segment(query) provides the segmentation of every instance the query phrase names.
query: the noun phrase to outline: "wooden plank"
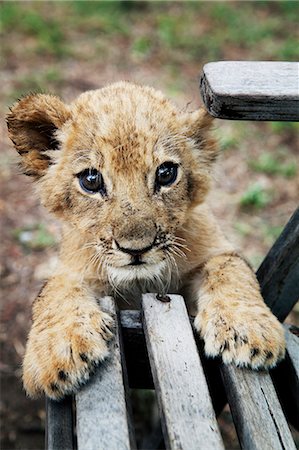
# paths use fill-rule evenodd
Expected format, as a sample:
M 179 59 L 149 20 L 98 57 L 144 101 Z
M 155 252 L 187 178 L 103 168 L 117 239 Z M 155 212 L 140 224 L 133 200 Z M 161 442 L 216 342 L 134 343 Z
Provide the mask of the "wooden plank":
M 280 363 L 277 368 L 271 371 L 271 376 L 280 401 L 283 407 L 285 413 L 290 423 L 299 431 L 299 336 L 299 328 L 293 326 L 285 325 L 286 333 L 286 341 L 287 351 L 285 360 Z
M 210 62 L 204 66 L 200 82 L 201 95 L 207 109 L 212 116 L 219 118 L 236 120 L 299 121 L 299 62 L 268 62 L 258 61 L 254 62 L 236 61 Z
M 233 418 L 238 436 L 240 441 L 241 447 L 247 450 L 269 450 L 278 449 L 291 450 L 296 448 L 286 421 L 281 408 L 273 385 L 270 377 L 267 372 L 255 372 L 251 370 L 235 368 L 235 366 L 223 364 L 221 369 Z
M 125 356 L 128 373 L 129 385 L 131 388 L 154 389 L 154 385 L 152 377 L 141 319 L 141 315 L 140 311 L 128 310 L 120 310 L 120 316 Z M 220 413 L 227 402 L 219 367 L 219 360 L 204 357 L 203 342 L 199 339 L 199 335 L 195 335 L 196 339 L 196 343 L 199 350 L 204 371 L 207 382 L 212 399 L 213 407 L 217 417 Z M 193 318 L 190 317 L 190 323 L 193 324 Z
M 144 330 L 161 417 L 164 436 L 167 449 L 177 450 L 224 449 L 208 390 L 183 298 L 176 295 L 169 295 L 170 301 L 165 303 L 157 299 L 155 294 L 145 294 L 142 299 L 142 306 Z
M 135 447 L 134 437 L 131 428 L 125 389 L 126 379 L 122 365 L 121 357 L 121 344 L 119 328 L 119 321 L 116 312 L 114 300 L 110 297 L 105 297 L 100 300 L 101 308 L 115 318 L 116 325 L 115 332 L 115 338 L 110 347 L 110 356 L 98 369 L 95 375 L 86 386 L 85 385 L 76 396 L 77 416 L 77 432 L 78 450 L 99 450 L 103 449 L 120 450 L 128 450 Z
M 59 450 L 57 449 L 71 450 L 75 448 L 74 442 L 73 427 L 72 401 L 72 397 L 69 396 L 60 401 L 56 401 L 46 398 L 46 427 L 45 448 L 49 450 Z
M 299 377 L 299 328 L 294 326 L 289 326 L 285 325 L 286 331 L 286 341 L 287 351 L 289 355 L 293 365 L 295 373 L 296 373 L 297 381 L 298 383 Z M 299 394 L 297 398 L 298 400 L 299 398 Z
M 239 369 L 233 366 L 222 365 L 221 370 L 228 399 L 232 412 L 237 432 L 242 446 L 249 449 L 295 448 L 293 441 L 270 377 L 268 373 L 250 371 L 245 369 Z M 298 299 L 299 225 L 299 210 L 297 210 L 268 254 L 258 271 L 257 275 L 265 301 L 280 320 L 284 320 Z M 286 358 L 272 374 L 277 388 L 282 385 L 285 395 L 280 396 L 282 401 L 286 398 L 286 410 L 291 418 L 295 417 L 293 392 L 294 384 L 290 385 L 291 394 L 286 386 L 286 380 L 291 383 L 295 382 L 294 371 L 288 352 Z M 287 344 L 292 339 L 287 332 Z M 279 388 L 277 392 L 283 392 Z
M 264 300 L 281 322 L 283 321 L 292 309 L 299 298 L 299 207 L 290 219 L 280 236 L 275 243 L 262 263 L 257 272 L 257 277 L 261 286 L 261 290 Z

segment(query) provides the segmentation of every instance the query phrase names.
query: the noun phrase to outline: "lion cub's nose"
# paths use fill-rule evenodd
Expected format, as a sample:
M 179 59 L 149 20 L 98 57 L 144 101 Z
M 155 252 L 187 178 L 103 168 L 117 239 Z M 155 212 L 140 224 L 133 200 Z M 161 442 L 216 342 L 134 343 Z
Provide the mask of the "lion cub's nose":
M 132 256 L 140 256 L 145 253 L 152 249 L 154 245 L 154 240 L 151 245 L 138 249 L 129 248 L 123 247 L 115 240 L 115 243 L 118 249 L 125 253 L 129 254 Z
M 157 228 L 153 219 L 145 214 L 140 213 L 138 216 L 133 218 L 129 221 L 122 216 L 112 225 L 113 238 L 114 242 L 114 247 L 123 252 L 135 257 L 140 256 L 152 249 L 155 244 L 157 233 Z

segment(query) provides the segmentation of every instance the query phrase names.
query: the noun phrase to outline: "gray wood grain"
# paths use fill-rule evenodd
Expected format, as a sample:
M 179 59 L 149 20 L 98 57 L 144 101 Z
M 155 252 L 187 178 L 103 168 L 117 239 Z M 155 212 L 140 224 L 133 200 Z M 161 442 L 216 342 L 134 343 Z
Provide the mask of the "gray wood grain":
M 94 376 L 86 386 L 76 395 L 77 417 L 77 432 L 78 450 L 127 450 L 131 448 L 135 448 L 134 440 L 130 425 L 130 417 L 128 416 L 126 394 L 125 389 L 126 379 L 123 372 L 121 357 L 121 347 L 118 318 L 116 312 L 114 300 L 108 296 L 100 300 L 101 308 L 113 316 L 116 321 L 115 338 L 110 347 L 110 357 L 99 367 Z
M 275 385 L 280 395 L 280 400 L 284 402 L 284 406 L 293 424 L 298 426 L 298 406 L 299 390 L 298 384 L 299 368 L 299 339 L 288 331 L 286 334 L 288 352 L 286 360 L 273 372 L 272 377 L 274 377 Z M 52 450 L 73 448 L 72 413 L 71 399 L 68 398 L 61 402 L 47 401 L 47 421 L 46 448 Z M 139 361 L 141 355 L 143 360 L 147 359 L 146 350 L 141 341 L 140 337 L 143 333 L 140 312 L 134 311 L 120 311 L 121 323 L 125 340 L 124 344 L 131 356 L 132 371 L 137 368 L 134 362 L 134 357 Z M 147 388 L 152 387 L 152 384 L 148 385 L 148 370 L 145 366 L 142 373 L 138 373 L 142 379 L 142 384 Z M 259 420 L 263 420 L 260 409 L 266 403 L 261 403 L 259 407 L 254 410 Z M 249 385 L 247 395 L 252 398 L 251 389 L 255 390 L 255 385 L 247 378 Z M 251 372 L 251 377 L 259 381 L 259 373 Z M 231 383 L 226 381 L 226 389 L 231 393 Z M 232 368 L 232 370 L 237 372 L 241 369 Z M 241 385 L 239 390 L 235 387 L 240 394 L 242 387 Z M 240 405 L 241 413 L 242 416 L 242 405 Z M 226 380 L 230 375 L 226 375 Z M 234 379 L 233 374 L 230 378 Z M 91 424 L 93 427 L 93 420 Z
M 286 420 L 284 416 L 269 374 L 241 369 L 231 366 L 222 365 L 221 370 L 228 399 L 232 412 L 237 432 L 242 446 L 247 449 L 290 449 L 295 448 Z M 299 210 L 297 210 L 268 254 L 258 271 L 257 276 L 260 283 L 263 297 L 273 312 L 280 320 L 284 320 L 298 299 L 299 225 Z M 294 337 L 286 332 L 287 344 L 294 358 L 294 362 L 290 358 L 288 350 L 285 361 L 274 371 L 272 375 L 281 400 L 285 406 L 286 411 L 293 424 L 298 410 L 298 403 L 293 395 L 298 395 L 298 383 L 294 365 L 299 363 L 295 356 Z
M 274 244 L 259 268 L 257 272 L 257 277 L 260 284 L 263 297 L 265 301 L 275 315 L 282 321 L 283 321 L 292 309 L 294 305 L 299 299 L 299 207 L 294 213 L 281 234 Z
M 289 355 L 293 365 L 295 373 L 296 373 L 297 381 L 298 383 L 299 377 L 299 339 L 298 334 L 299 328 L 288 325 L 289 326 L 285 326 L 286 330 L 286 343 L 287 351 Z M 296 329 L 296 334 L 293 333 L 294 329 Z M 298 397 L 298 402 L 299 400 L 299 395 Z
M 129 381 L 130 388 L 154 389 L 154 385 L 146 346 L 140 311 L 120 310 L 120 316 L 124 346 L 124 350 Z M 202 341 L 200 341 L 199 336 L 195 335 L 196 339 L 196 343 L 201 356 L 202 363 L 209 388 L 215 413 L 218 416 L 227 402 L 219 367 L 219 361 L 211 358 L 207 359 L 204 355 Z M 189 317 L 191 325 L 193 323 L 193 319 Z
M 204 66 L 200 82 L 201 95 L 207 109 L 212 116 L 223 119 L 246 120 L 299 121 L 299 63 L 293 62 L 271 62 L 255 61 L 251 62 L 241 61 L 223 61 L 210 63 Z
M 169 296 L 172 300 L 168 303 L 164 303 L 156 299 L 156 295 L 152 294 L 143 295 L 142 304 L 144 330 L 162 422 L 162 426 L 167 448 L 173 450 L 178 449 L 182 450 L 223 449 L 223 445 L 219 431 L 203 371 L 183 298 L 176 295 Z
M 221 369 L 229 403 L 241 447 L 247 450 L 271 450 L 278 449 L 291 450 L 296 448 L 290 431 L 279 402 L 270 376 L 267 372 L 257 372 L 250 370 L 237 368 L 232 365 L 223 365 Z
M 299 353 L 298 344 L 299 338 L 289 333 L 286 328 L 287 345 L 290 350 L 291 360 L 288 352 L 285 360 L 274 370 L 271 371 L 271 376 L 274 381 L 276 390 L 278 391 L 280 401 L 283 405 L 284 411 L 287 415 L 288 420 L 296 427 L 298 427 L 299 409 L 299 404 L 298 400 L 299 396 L 298 373 L 299 369 L 298 365 Z M 123 333 L 125 338 L 124 343 L 127 354 L 131 355 L 129 360 L 131 365 L 127 368 L 132 371 L 133 375 L 132 381 L 134 386 L 136 382 L 134 371 L 137 361 L 139 384 L 146 388 L 152 388 L 152 382 L 149 383 L 147 366 L 142 366 L 138 365 L 140 360 L 147 360 L 146 350 L 143 345 L 140 333 L 143 335 L 140 313 L 136 311 L 121 311 L 120 314 Z M 214 408 L 220 413 L 227 401 L 221 396 L 222 385 L 217 378 L 214 380 L 216 372 L 218 372 L 218 361 L 205 358 L 204 353 L 201 356 L 204 364 L 213 365 L 206 375 L 209 377 L 210 392 L 213 398 Z M 290 347 L 289 340 L 294 344 Z M 194 320 L 189 317 L 190 323 Z M 134 361 L 135 355 L 139 356 Z M 253 374 L 258 374 L 254 371 Z M 127 355 L 126 359 L 128 363 Z
M 124 346 L 125 356 L 129 379 L 129 386 L 133 388 L 154 389 L 154 385 L 146 347 L 144 333 L 141 321 L 141 316 L 140 311 L 120 310 L 120 316 Z M 220 371 L 220 367 L 219 360 L 205 357 L 203 349 L 203 343 L 195 333 L 196 343 L 200 355 L 212 400 L 213 405 L 216 416 L 218 416 L 227 402 Z M 191 325 L 193 324 L 193 318 L 189 317 Z
M 73 423 L 72 404 L 72 397 L 67 397 L 60 401 L 56 401 L 46 398 L 46 425 L 45 448 L 48 450 L 58 450 L 62 449 L 67 450 L 71 450 L 75 448 L 74 443 Z

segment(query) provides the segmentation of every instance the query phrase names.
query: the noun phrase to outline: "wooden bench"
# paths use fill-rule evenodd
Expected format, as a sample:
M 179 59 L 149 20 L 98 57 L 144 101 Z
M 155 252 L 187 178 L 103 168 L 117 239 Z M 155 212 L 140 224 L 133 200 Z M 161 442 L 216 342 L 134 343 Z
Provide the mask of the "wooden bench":
M 288 422 L 298 428 L 299 408 L 299 342 L 295 327 L 286 327 L 287 349 L 286 359 L 275 369 L 270 372 L 258 372 L 223 364 L 218 360 L 208 360 L 204 357 L 201 343 L 192 328 L 192 318 L 188 317 L 183 298 L 177 295 L 170 295 L 162 301 L 157 299 L 155 294 L 144 294 L 141 311 L 118 311 L 112 298 L 108 297 L 100 299 L 101 307 L 116 318 L 116 336 L 112 346 L 110 358 L 98 368 L 94 378 L 73 398 L 69 397 L 60 402 L 47 400 L 47 416 L 46 447 L 50 450 L 67 449 L 90 450 L 119 450 L 136 448 L 128 388 L 155 389 L 166 449 L 215 450 L 224 448 L 216 418 L 228 400 L 241 447 L 258 450 L 295 449 Z M 268 120 L 299 120 L 298 99 L 298 67 L 292 63 L 266 63 L 220 62 L 205 65 L 201 81 L 201 91 L 208 110 L 215 116 L 233 119 Z M 265 301 L 281 321 L 285 319 L 299 297 L 299 208 L 293 216 L 257 271 L 257 275 Z M 158 428 L 156 442 L 147 442 L 143 448 L 159 448 L 160 432 Z

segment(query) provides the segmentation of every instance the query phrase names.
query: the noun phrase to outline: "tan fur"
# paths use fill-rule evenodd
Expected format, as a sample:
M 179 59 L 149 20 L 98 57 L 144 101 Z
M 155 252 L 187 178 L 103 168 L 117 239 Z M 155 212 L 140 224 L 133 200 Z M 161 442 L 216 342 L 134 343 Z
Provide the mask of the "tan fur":
M 62 221 L 64 230 L 58 267 L 35 302 L 33 309 L 33 325 L 29 336 L 24 363 L 24 386 L 29 395 L 35 396 L 42 392 L 55 399 L 74 391 L 87 380 L 93 367 L 107 355 L 113 320 L 100 310 L 95 298 L 111 293 L 117 298 L 121 307 L 136 308 L 142 291 L 184 293 L 190 313 L 196 314 L 195 326 L 205 341 L 206 354 L 212 356 L 221 355 L 224 361 L 254 368 L 273 367 L 284 354 L 284 337 L 282 327 L 263 302 L 254 273 L 225 238 L 204 200 L 210 186 L 210 172 L 217 153 L 215 144 L 209 133 L 212 118 L 203 110 L 182 114 L 159 92 L 147 87 L 121 82 L 102 89 L 83 93 L 73 104 L 65 105 L 55 96 L 39 95 L 26 97 L 14 106 L 7 118 L 10 136 L 20 154 L 24 172 L 35 177 L 42 203 Z M 86 193 L 80 186 L 77 174 L 91 168 L 99 170 L 104 178 L 107 195 Z M 167 161 L 178 164 L 178 177 L 172 185 L 155 190 L 156 168 Z M 131 266 L 132 256 L 121 249 L 141 250 L 154 245 L 142 255 L 143 265 Z

